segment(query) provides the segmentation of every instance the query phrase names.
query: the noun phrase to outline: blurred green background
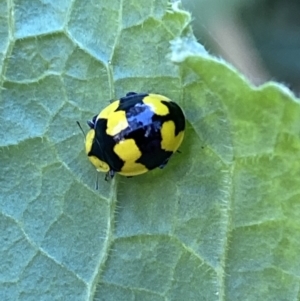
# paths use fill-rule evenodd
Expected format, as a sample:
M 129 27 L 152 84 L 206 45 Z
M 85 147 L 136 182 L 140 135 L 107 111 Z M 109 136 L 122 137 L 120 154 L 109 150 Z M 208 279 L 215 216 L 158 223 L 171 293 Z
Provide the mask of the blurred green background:
M 201 44 L 203 44 L 210 53 L 223 58 L 231 63 L 239 70 L 253 83 L 257 85 L 261 84 L 269 80 L 274 80 L 285 84 L 298 95 L 300 91 L 300 0 L 294 0 L 182 0 L 184 8 L 191 12 L 193 19 L 192 25 L 196 36 Z

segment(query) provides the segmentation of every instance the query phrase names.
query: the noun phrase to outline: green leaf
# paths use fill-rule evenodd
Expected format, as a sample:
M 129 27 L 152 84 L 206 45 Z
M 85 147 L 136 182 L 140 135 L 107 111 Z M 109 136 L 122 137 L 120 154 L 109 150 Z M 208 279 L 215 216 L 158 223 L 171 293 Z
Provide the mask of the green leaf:
M 256 89 L 226 63 L 211 56 L 193 38 L 189 24 L 191 16 L 178 8 L 178 3 L 170 4 L 166 1 L 133 0 L 129 1 L 16 1 L 0 2 L 0 66 L 1 70 L 0 109 L 1 130 L 0 135 L 0 300 L 252 300 L 295 300 L 299 298 L 300 228 L 300 110 L 299 101 L 282 85 L 270 83 Z M 188 124 L 180 155 L 176 154 L 165 169 L 128 179 L 120 176 L 108 184 L 100 174 L 99 190 L 95 190 L 96 171 L 85 156 L 83 136 L 76 124 L 77 119 L 83 124 L 115 98 L 122 96 L 129 91 L 158 92 L 175 100 L 184 108 Z

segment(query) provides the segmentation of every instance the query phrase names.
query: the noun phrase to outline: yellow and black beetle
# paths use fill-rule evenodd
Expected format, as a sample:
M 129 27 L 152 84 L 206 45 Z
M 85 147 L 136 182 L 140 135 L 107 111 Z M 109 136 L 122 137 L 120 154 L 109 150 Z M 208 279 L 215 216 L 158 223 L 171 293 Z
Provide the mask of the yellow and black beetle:
M 164 96 L 157 94 L 153 94 L 129 92 L 123 97 L 118 100 L 112 102 L 90 121 L 87 122 L 90 128 L 86 136 L 85 148 L 89 159 L 99 172 L 106 172 L 106 180 L 113 177 L 115 173 L 130 177 L 142 174 L 157 167 L 162 168 L 166 165 L 173 153 L 177 151 L 183 140 L 185 127 L 185 118 L 182 110 L 179 105 Z

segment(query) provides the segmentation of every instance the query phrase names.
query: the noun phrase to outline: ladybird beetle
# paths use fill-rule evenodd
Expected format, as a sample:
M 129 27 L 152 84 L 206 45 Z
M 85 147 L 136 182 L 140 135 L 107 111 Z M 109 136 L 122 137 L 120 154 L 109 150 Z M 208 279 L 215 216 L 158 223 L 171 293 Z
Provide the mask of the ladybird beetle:
M 112 178 L 117 173 L 129 177 L 139 175 L 158 167 L 163 168 L 167 163 L 173 153 L 177 151 L 183 140 L 185 127 L 185 118 L 182 110 L 179 105 L 164 96 L 157 94 L 153 94 L 129 92 L 123 97 L 118 100 L 112 102 L 97 115 L 87 122 L 90 128 L 86 136 L 85 145 L 86 153 L 89 159 L 99 172 L 106 172 L 105 180 Z

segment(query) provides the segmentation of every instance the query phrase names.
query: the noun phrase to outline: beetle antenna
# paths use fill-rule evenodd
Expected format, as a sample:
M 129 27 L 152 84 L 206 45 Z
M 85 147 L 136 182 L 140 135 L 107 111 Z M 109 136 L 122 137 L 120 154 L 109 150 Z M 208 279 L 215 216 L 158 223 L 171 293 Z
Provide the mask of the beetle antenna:
M 85 139 L 86 135 L 80 123 L 78 122 L 80 121 L 76 121 L 76 122 L 80 129 L 83 134 L 83 135 Z

